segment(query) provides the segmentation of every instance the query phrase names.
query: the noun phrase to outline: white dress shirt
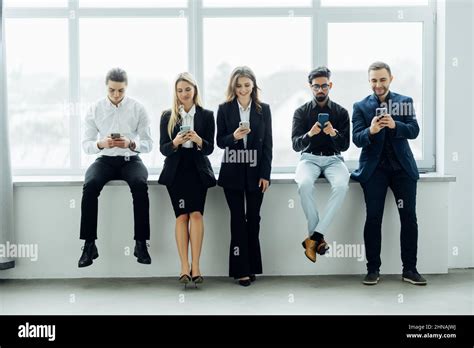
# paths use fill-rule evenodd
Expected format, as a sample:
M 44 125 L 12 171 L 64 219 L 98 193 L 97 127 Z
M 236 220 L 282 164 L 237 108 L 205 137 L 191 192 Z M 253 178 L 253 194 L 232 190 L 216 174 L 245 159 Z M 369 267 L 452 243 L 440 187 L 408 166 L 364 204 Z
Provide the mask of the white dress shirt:
M 151 137 L 150 120 L 148 115 L 143 105 L 134 99 L 126 96 L 117 106 L 112 103 L 108 97 L 99 100 L 89 109 L 86 115 L 84 129 L 84 134 L 82 144 L 83 150 L 88 154 L 99 154 L 109 156 L 133 156 L 138 155 L 129 148 L 117 148 L 119 147 L 99 149 L 97 145 L 98 140 L 102 139 L 108 136 L 112 133 L 119 133 L 124 136 L 135 142 L 136 146 L 134 150 L 143 153 L 147 153 L 152 150 L 153 142 Z
M 182 118 L 182 125 L 185 126 L 190 126 L 192 131 L 193 129 L 194 131 L 194 117 L 196 112 L 196 108 L 194 104 L 191 109 L 187 112 L 183 109 L 185 108 L 180 108 L 180 114 Z M 193 143 L 190 139 L 183 144 L 182 143 L 182 147 L 189 148 L 193 148 Z
M 252 99 L 246 109 L 243 108 L 241 104 L 237 101 L 239 109 L 240 116 L 240 120 L 243 121 L 249 122 L 250 120 L 250 113 L 252 101 Z M 243 139 L 245 149 L 246 147 L 247 149 L 247 135 L 245 135 Z

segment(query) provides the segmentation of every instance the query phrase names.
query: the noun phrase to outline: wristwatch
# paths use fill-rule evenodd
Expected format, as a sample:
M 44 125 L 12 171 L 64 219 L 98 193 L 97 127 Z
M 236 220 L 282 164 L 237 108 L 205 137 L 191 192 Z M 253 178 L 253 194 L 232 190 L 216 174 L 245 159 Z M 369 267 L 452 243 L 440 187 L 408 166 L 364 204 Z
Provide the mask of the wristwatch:
M 131 139 L 128 147 L 131 151 L 132 151 L 136 153 L 140 153 L 140 152 L 135 150 L 136 146 L 136 143 L 132 140 Z

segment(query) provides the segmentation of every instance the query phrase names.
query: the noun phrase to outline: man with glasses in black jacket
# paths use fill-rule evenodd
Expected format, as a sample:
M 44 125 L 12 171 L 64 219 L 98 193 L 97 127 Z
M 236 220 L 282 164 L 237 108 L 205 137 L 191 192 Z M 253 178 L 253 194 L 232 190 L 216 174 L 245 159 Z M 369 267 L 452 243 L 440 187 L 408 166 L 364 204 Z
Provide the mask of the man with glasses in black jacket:
M 303 153 L 296 169 L 295 180 L 297 184 L 302 206 L 308 223 L 308 236 L 302 243 L 307 258 L 312 262 L 316 262 L 316 254 L 324 255 L 329 248 L 324 239 L 324 234 L 328 229 L 332 220 L 341 207 L 348 189 L 348 184 L 350 176 L 341 153 L 348 149 L 350 141 L 350 126 L 349 115 L 346 109 L 329 99 L 329 93 L 334 83 L 330 82 L 331 72 L 327 67 L 320 67 L 310 72 L 308 80 L 314 98 L 297 109 L 294 114 L 292 132 L 293 150 Z M 331 194 L 326 209 L 320 218 L 315 201 L 315 182 L 322 173 L 331 184 Z

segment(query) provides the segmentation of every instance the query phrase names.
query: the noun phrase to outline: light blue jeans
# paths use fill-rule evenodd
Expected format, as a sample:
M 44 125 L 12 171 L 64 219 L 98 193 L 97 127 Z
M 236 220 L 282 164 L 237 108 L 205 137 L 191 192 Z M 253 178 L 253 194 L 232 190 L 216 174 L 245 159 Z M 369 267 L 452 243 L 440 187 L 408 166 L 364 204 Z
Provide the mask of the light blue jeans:
M 310 237 L 316 231 L 322 234 L 326 232 L 332 220 L 341 207 L 348 189 L 350 174 L 341 155 L 327 156 L 321 156 L 308 153 L 303 153 L 296 169 L 295 180 L 298 185 L 298 192 L 300 196 L 301 202 L 308 224 L 308 233 Z M 322 171 L 331 185 L 331 194 L 325 210 L 320 220 L 315 198 L 315 182 Z

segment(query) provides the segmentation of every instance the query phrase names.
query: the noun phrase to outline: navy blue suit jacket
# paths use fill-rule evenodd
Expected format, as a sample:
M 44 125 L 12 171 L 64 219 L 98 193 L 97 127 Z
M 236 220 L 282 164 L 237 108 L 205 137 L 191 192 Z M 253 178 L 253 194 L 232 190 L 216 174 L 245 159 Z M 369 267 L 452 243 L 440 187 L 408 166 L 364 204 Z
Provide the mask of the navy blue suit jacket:
M 419 180 L 419 172 L 412 152 L 409 146 L 408 139 L 415 139 L 419 133 L 419 128 L 416 118 L 412 98 L 391 92 L 390 93 L 390 101 L 387 106 L 388 110 L 397 125 L 393 130 L 385 128 L 378 133 L 372 136 L 372 141 L 369 137 L 369 130 L 371 122 L 379 105 L 377 97 L 373 94 L 358 102 L 353 105 L 353 113 L 352 117 L 353 131 L 353 141 L 356 146 L 362 149 L 359 161 L 359 168 L 350 175 L 353 179 L 362 183 L 367 182 L 375 170 L 380 160 L 382 154 L 384 141 L 386 136 L 390 136 L 394 152 L 402 167 L 407 173 L 411 177 L 415 180 Z

